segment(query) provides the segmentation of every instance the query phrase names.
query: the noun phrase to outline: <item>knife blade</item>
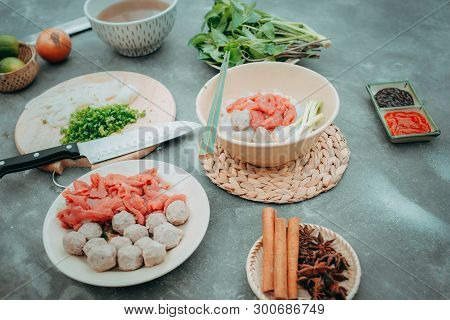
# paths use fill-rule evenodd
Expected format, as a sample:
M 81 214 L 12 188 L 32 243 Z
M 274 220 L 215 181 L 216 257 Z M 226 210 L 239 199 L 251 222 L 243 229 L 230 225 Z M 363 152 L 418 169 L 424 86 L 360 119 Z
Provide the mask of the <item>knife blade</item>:
M 85 157 L 93 164 L 108 160 L 159 144 L 181 136 L 201 127 L 201 125 L 193 122 L 185 121 L 177 121 L 173 122 L 156 124 L 103 138 L 81 143 L 71 143 L 48 149 L 6 159 L 0 161 L 0 178 L 7 174 L 26 170 L 34 168 L 61 160 L 68 159 L 74 160 Z
M 82 17 L 75 19 L 65 23 L 59 25 L 54 27 L 55 28 L 61 29 L 65 31 L 68 35 L 72 35 L 90 29 L 91 27 L 89 20 L 85 17 Z M 26 37 L 20 40 L 23 42 L 29 44 L 34 45 L 41 32 L 38 33 L 26 36 Z

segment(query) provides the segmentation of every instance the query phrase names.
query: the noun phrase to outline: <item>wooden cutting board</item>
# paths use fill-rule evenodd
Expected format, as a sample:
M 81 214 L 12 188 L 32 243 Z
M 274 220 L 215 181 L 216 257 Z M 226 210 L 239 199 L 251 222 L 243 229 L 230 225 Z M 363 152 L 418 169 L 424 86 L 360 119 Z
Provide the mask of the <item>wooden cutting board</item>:
M 145 117 L 139 119 L 136 123 L 125 126 L 124 131 L 147 126 L 153 123 L 157 123 L 174 121 L 176 114 L 176 106 L 174 98 L 168 89 L 159 82 L 145 75 L 130 72 L 112 71 L 89 74 L 74 78 L 61 83 L 51 88 L 39 96 L 28 102 L 16 125 L 15 132 L 15 143 L 20 154 L 30 153 L 60 145 L 61 136 L 59 127 L 54 127 L 43 122 L 39 112 L 43 111 L 42 104 L 54 100 L 60 99 L 62 95 L 66 95 L 67 91 L 87 84 L 96 86 L 118 80 L 121 84 L 132 85 L 138 93 L 137 98 L 130 104 L 131 108 L 146 112 Z M 41 168 L 46 171 L 62 173 L 65 167 L 88 167 L 95 168 L 112 162 L 143 158 L 157 147 L 155 146 L 134 153 L 93 165 L 85 158 L 77 160 L 67 160 L 59 161 Z M 115 86 L 111 91 L 117 90 Z

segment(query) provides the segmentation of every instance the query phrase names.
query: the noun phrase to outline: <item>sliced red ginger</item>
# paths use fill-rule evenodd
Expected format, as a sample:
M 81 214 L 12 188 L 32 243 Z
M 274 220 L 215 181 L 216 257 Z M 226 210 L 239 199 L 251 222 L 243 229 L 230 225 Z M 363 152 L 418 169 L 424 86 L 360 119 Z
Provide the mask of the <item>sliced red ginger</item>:
M 159 196 L 160 194 L 160 193 L 147 187 L 148 188 L 144 188 L 144 190 L 145 196 L 144 196 L 146 200 L 151 200 Z
M 119 174 L 108 174 L 105 178 L 105 183 L 108 187 L 120 185 L 123 182 L 127 181 L 128 178 L 126 176 Z
M 66 208 L 62 210 L 57 213 L 57 217 L 61 222 L 62 227 L 68 229 L 69 229 L 80 223 L 79 217 L 83 215 L 84 210 L 80 207 L 67 206 Z
M 240 111 L 244 109 L 247 105 L 247 98 L 240 98 L 232 104 L 230 105 L 226 108 L 227 112 L 231 112 L 235 110 L 239 110 Z
M 75 180 L 74 183 L 74 191 L 71 193 L 77 195 L 81 195 L 88 196 L 90 192 L 91 186 L 87 183 L 79 180 Z
M 101 177 L 99 173 L 95 173 L 90 176 L 91 183 L 93 188 L 97 187 L 99 182 L 101 178 Z
M 155 211 L 163 211 L 165 202 L 167 201 L 169 197 L 168 196 L 164 194 L 161 194 L 156 197 L 148 201 L 148 211 L 152 212 Z
M 161 186 L 162 189 L 167 190 L 171 188 L 171 184 L 169 183 L 164 182 Z
M 284 115 L 284 120 L 283 118 L 282 124 L 283 126 L 287 126 L 292 123 L 295 119 L 297 115 L 297 114 L 295 109 L 290 109 L 286 111 Z
M 127 211 L 135 215 L 137 222 L 142 225 L 146 222 L 144 216 L 147 212 L 148 211 L 143 198 L 140 197 L 140 196 L 133 193 L 130 197 L 125 197 L 123 198 L 123 202 L 125 206 Z
M 134 176 L 133 179 L 135 179 L 142 183 L 142 185 L 146 185 L 150 184 L 153 180 L 154 179 L 154 175 L 148 172 L 146 172 L 137 176 Z
M 110 221 L 115 213 L 111 210 L 106 210 L 101 212 L 97 210 L 84 210 L 80 207 L 68 207 L 62 210 L 57 214 L 57 218 L 61 221 L 64 228 L 73 228 L 77 230 L 81 224 L 87 221 L 98 222 L 100 223 Z
M 273 115 L 276 109 L 274 104 L 269 101 L 266 97 L 260 97 L 255 100 L 255 102 L 257 105 L 257 109 L 255 109 L 253 110 L 258 110 L 270 116 L 271 115 Z
M 273 115 L 262 122 L 261 126 L 262 126 L 268 130 L 271 130 L 281 125 L 282 125 L 283 119 L 282 115 L 277 111 Z
M 67 190 L 62 193 L 62 194 L 68 204 L 72 204 L 76 206 L 78 206 L 84 209 L 90 209 L 90 207 L 88 203 L 87 202 L 88 197 L 86 196 L 84 196 L 74 195 Z
M 95 210 L 109 212 L 109 210 L 116 212 L 120 211 L 119 209 L 123 207 L 124 207 L 122 198 L 118 197 L 104 197 L 106 198 L 98 199 L 88 199 L 87 202 L 89 204 L 91 208 L 95 208 Z
M 142 189 L 138 187 L 135 187 L 130 185 L 126 182 L 123 182 L 118 188 L 118 194 L 120 197 L 131 196 L 132 191 L 133 192 L 139 194 L 137 195 L 141 195 L 144 193 Z
M 262 124 L 265 120 L 266 119 L 265 114 L 259 111 L 251 110 L 250 113 L 250 126 L 255 129 L 258 127 L 262 126 Z
M 159 192 L 161 188 L 160 188 L 159 184 L 160 183 L 154 180 L 153 181 L 152 179 L 151 184 L 147 185 L 148 186 L 144 189 L 144 193 L 146 188 L 147 189 L 157 192 Z
M 259 127 L 263 127 L 268 130 L 272 130 L 279 126 L 286 126 L 292 123 L 295 119 L 297 115 L 295 107 L 290 103 L 289 99 L 283 97 L 275 94 L 264 94 L 258 93 L 255 95 L 238 99 L 237 101 L 227 107 L 226 109 L 229 113 L 235 110 L 248 110 L 250 113 L 250 126 L 254 129 Z
M 138 209 L 134 208 L 130 202 L 130 200 L 124 200 L 126 211 L 132 213 L 135 217 L 138 224 L 144 225 L 145 221 L 145 217 L 144 216 Z
M 103 177 L 96 173 L 91 175 L 90 180 L 91 184 L 80 181 L 75 181 L 74 186 L 74 190 L 67 189 L 62 194 L 66 201 L 66 207 L 62 210 L 58 212 L 57 217 L 60 221 L 63 228 L 72 228 L 76 230 L 84 223 L 88 221 L 101 223 L 110 222 L 115 213 L 125 210 L 135 215 L 137 222 L 143 225 L 145 222 L 145 216 L 154 211 L 163 211 L 169 196 L 160 193 L 161 188 L 168 188 L 171 186 L 158 177 L 156 169 L 151 169 L 140 174 L 130 177 L 118 174 L 109 174 Z
M 90 192 L 89 196 L 92 198 L 105 198 L 108 194 L 107 190 L 106 189 L 105 182 L 104 178 L 100 177 L 97 183 L 97 185 L 96 187 L 91 189 Z

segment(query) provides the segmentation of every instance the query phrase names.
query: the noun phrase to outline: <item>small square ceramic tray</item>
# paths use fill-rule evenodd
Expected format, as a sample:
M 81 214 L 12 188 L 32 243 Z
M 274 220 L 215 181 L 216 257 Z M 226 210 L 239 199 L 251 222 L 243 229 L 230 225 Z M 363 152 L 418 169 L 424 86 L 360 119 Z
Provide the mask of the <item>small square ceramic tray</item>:
M 367 90 L 371 97 L 374 106 L 389 138 L 392 143 L 402 143 L 411 142 L 428 141 L 440 135 L 440 130 L 429 114 L 410 82 L 406 80 L 402 81 L 370 84 L 366 86 Z M 430 126 L 431 130 L 430 132 L 417 134 L 393 135 L 392 134 L 384 117 L 388 113 L 393 111 L 398 112 L 417 112 L 423 116 Z M 387 88 L 396 88 L 408 92 L 412 98 L 412 103 L 403 106 L 393 107 L 381 107 L 378 103 L 375 97 L 376 93 L 381 90 Z

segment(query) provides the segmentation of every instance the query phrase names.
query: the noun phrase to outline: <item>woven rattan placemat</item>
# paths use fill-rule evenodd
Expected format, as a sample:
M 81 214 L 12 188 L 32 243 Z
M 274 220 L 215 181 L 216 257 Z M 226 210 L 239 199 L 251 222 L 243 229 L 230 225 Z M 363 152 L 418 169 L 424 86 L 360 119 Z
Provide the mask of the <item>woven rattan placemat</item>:
M 232 157 L 216 144 L 215 154 L 201 160 L 206 174 L 213 183 L 230 193 L 249 200 L 270 203 L 290 203 L 303 201 L 311 198 L 334 187 L 340 180 L 348 165 L 350 154 L 346 141 L 339 128 L 332 124 L 320 136 L 317 144 L 304 156 L 277 168 L 260 168 L 243 162 Z

